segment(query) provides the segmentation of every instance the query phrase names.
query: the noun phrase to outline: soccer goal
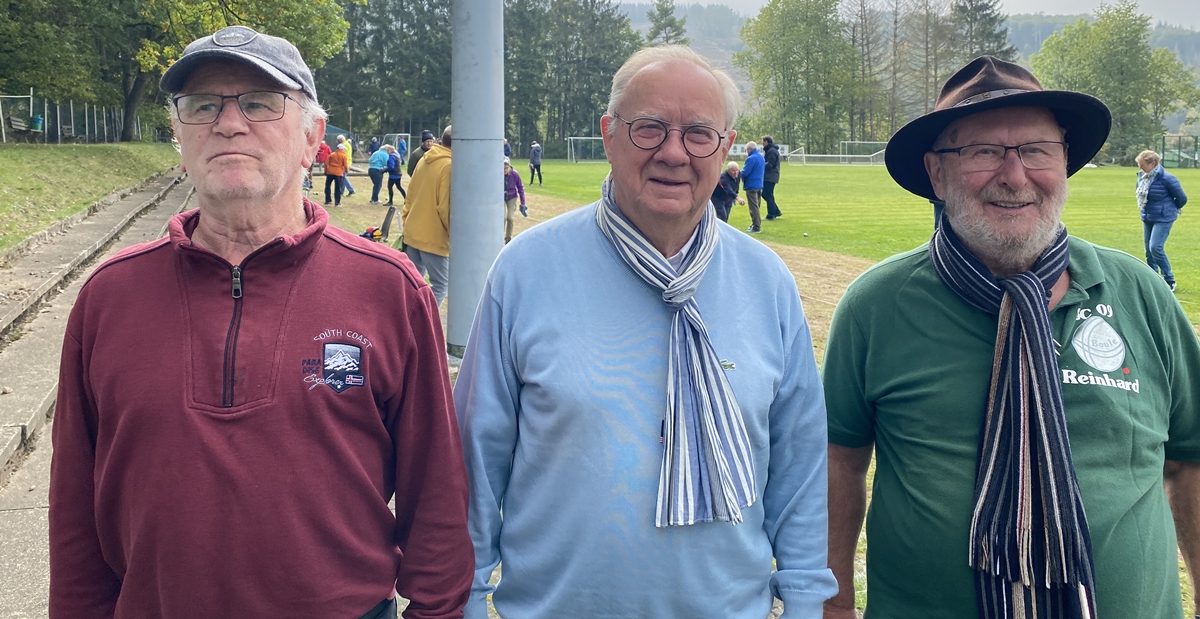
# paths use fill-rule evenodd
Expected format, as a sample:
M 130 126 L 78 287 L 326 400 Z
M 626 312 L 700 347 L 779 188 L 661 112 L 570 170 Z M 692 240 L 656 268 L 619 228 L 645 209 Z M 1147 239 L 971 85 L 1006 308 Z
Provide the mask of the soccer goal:
M 812 154 L 806 153 L 804 148 L 800 147 L 788 155 L 787 160 L 790 165 L 804 166 L 819 165 L 884 165 L 884 149 L 870 154 Z
M 887 142 L 875 141 L 841 141 L 839 144 L 839 155 L 873 155 L 886 149 Z
M 607 161 L 604 150 L 602 137 L 568 137 L 568 161 L 572 163 L 603 163 Z

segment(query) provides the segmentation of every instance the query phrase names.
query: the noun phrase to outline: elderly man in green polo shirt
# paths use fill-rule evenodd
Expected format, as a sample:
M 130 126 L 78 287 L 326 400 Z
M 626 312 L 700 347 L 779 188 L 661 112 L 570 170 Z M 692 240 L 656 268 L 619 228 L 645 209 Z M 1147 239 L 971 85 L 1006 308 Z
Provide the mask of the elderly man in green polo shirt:
M 866 507 L 866 473 L 873 452 L 877 468 L 867 526 L 867 619 L 1172 618 L 1182 616 L 1176 547 L 1182 550 L 1193 579 L 1200 556 L 1198 515 L 1200 508 L 1200 345 L 1186 315 L 1162 280 L 1131 256 L 1068 236 L 1059 219 L 1067 196 L 1067 179 L 1093 157 L 1107 137 L 1112 118 L 1102 102 L 1081 93 L 1044 90 L 1028 70 L 994 58 L 982 56 L 949 79 L 934 110 L 902 128 L 889 142 L 885 162 L 898 184 L 923 198 L 946 200 L 945 214 L 930 243 L 877 264 L 850 286 L 834 315 L 824 367 L 829 426 L 829 560 L 841 589 L 825 606 L 825 619 L 854 617 L 853 558 Z

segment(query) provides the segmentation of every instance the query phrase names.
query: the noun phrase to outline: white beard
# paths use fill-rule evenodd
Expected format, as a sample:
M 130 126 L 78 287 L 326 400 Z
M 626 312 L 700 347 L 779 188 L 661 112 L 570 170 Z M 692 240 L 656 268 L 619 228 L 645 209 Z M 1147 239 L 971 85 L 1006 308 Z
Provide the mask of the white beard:
M 987 188 L 974 195 L 969 194 L 960 184 L 952 182 L 945 186 L 946 214 L 954 231 L 972 253 L 997 275 L 1006 277 L 1028 270 L 1036 260 L 1056 239 L 1060 225 L 1060 218 L 1068 192 L 1068 184 L 1063 182 L 1060 189 L 1048 194 L 1032 189 L 1022 192 L 1013 192 L 995 188 Z M 984 204 L 989 202 L 1026 202 L 1035 204 L 1039 214 L 1033 230 L 1027 234 L 1015 234 L 995 227 L 983 214 Z

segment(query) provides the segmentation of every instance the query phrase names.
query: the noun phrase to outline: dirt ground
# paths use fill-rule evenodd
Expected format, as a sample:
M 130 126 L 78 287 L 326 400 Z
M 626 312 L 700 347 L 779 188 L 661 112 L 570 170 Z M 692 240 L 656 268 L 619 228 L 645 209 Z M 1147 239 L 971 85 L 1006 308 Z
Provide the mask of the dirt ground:
M 832 313 L 848 284 L 874 262 L 869 260 L 806 248 L 765 243 L 782 258 L 796 280 L 813 336 L 815 353 L 818 361 L 822 359 Z M 346 230 L 361 233 L 369 227 L 381 225 L 387 210 L 386 206 L 370 204 L 370 180 L 366 177 L 354 177 L 358 190 L 354 196 L 343 199 L 341 208 L 329 207 L 332 222 Z M 531 194 L 527 194 L 529 217 L 516 216 L 514 224 L 514 235 L 553 217 L 582 206 L 567 200 Z M 400 233 L 398 220 L 391 231 L 393 238 Z M 311 197 L 320 203 L 322 197 L 314 193 Z M 397 194 L 397 209 L 403 208 Z M 443 304 L 443 321 L 446 308 Z

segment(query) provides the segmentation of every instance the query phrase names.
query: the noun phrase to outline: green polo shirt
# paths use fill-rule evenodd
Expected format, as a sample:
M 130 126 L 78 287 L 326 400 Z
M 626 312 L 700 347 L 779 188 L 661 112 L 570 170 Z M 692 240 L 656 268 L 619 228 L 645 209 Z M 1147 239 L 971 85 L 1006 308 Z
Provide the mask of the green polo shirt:
M 882 261 L 851 284 L 834 314 L 823 371 L 830 443 L 851 447 L 876 446 L 876 471 L 867 523 L 867 619 L 973 619 L 978 617 L 972 569 L 967 562 L 978 444 L 997 330 L 997 318 L 968 305 L 940 281 L 924 247 Z M 1051 315 L 1071 447 L 1094 550 L 1099 618 L 1179 619 L 1182 615 L 1175 531 L 1163 487 L 1163 459 L 1200 462 L 1200 383 L 1193 382 L 1200 367 L 1200 345 L 1189 321 L 1166 285 L 1143 263 L 1128 254 L 1069 238 L 1071 288 Z

